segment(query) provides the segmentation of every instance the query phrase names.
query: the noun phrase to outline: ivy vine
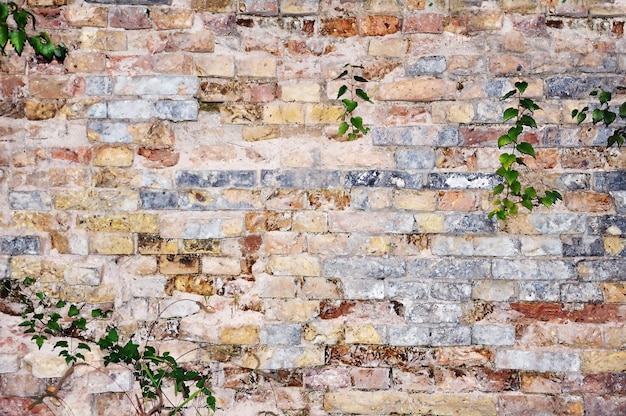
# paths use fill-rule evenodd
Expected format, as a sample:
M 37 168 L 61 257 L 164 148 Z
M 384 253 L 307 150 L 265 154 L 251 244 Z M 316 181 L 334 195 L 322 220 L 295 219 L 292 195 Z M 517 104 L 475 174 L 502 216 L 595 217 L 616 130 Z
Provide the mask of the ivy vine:
M 373 103 L 362 85 L 369 81 L 362 76 L 363 66 L 357 65 L 347 64 L 343 66 L 343 71 L 333 80 L 343 80 L 347 83 L 340 85 L 337 95 L 337 99 L 341 99 L 344 109 L 342 117 L 342 122 L 338 129 L 338 136 L 347 137 L 351 141 L 356 139 L 365 135 L 370 131 L 370 127 L 365 127 L 361 116 L 355 115 L 355 111 L 359 105 L 359 101 L 369 103 Z
M 21 8 L 14 2 L 0 3 L 0 52 L 3 56 L 7 56 L 6 48 L 9 43 L 20 57 L 27 43 L 31 45 L 36 55 L 41 56 L 49 62 L 56 59 L 62 62 L 66 57 L 68 50 L 66 46 L 62 43 L 55 45 L 50 38 L 49 34 L 43 32 L 30 36 L 27 31 L 27 28 L 31 22 L 33 32 L 36 30 L 36 20 L 34 14 L 27 10 Z
M 598 107 L 594 108 L 591 112 L 592 124 L 602 123 L 606 128 L 617 121 L 618 114 L 621 120 L 626 120 L 626 102 L 622 103 L 615 112 L 611 110 L 610 103 L 612 99 L 612 93 L 604 90 L 594 90 L 590 92 L 590 96 L 596 97 L 599 103 Z M 620 147 L 623 145 L 626 138 L 626 126 L 618 126 L 607 139 L 607 148 L 616 145 Z M 573 109 L 572 114 L 572 118 L 576 120 L 579 125 L 585 121 L 590 110 L 589 106 L 585 106 L 582 110 Z

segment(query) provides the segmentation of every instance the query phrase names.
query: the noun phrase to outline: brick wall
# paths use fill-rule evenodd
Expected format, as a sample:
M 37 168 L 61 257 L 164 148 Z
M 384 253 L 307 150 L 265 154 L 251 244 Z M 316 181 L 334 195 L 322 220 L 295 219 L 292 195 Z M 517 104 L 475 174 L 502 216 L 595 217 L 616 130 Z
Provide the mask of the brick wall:
M 431 414 L 444 415 L 626 415 L 626 156 L 620 149 L 604 149 L 607 129 L 572 123 L 570 111 L 588 104 L 591 88 L 626 86 L 625 1 L 573 0 L 425 0 L 120 0 L 116 1 L 28 0 L 40 27 L 71 48 L 65 64 L 38 62 L 32 55 L 0 57 L 0 278 L 37 277 L 50 292 L 76 302 L 114 306 L 119 325 L 128 335 L 145 327 L 157 316 L 161 348 L 191 363 L 211 368 L 219 415 Z M 543 108 L 535 114 L 541 128 L 531 134 L 539 154 L 528 175 L 565 195 L 554 208 L 525 212 L 503 224 L 488 220 L 498 159 L 497 138 L 507 127 L 499 123 L 506 104 L 498 100 L 520 78 L 529 82 L 528 94 Z M 3 415 L 26 415 L 33 396 L 66 370 L 61 359 L 47 347 L 39 351 L 18 327 L 19 317 L 0 314 L 0 408 Z M 122 382 L 112 383 L 103 371 L 80 368 L 60 395 L 74 414 L 83 416 L 133 414 Z M 362 64 L 374 104 L 358 107 L 372 132 L 353 143 L 335 140 L 342 107 L 335 99 L 340 81 L 333 81 L 345 63 Z M 124 381 L 124 371 L 113 368 L 107 374 Z M 205 302 L 213 313 L 200 308 L 196 301 Z M 37 406 L 38 414 L 54 414 Z

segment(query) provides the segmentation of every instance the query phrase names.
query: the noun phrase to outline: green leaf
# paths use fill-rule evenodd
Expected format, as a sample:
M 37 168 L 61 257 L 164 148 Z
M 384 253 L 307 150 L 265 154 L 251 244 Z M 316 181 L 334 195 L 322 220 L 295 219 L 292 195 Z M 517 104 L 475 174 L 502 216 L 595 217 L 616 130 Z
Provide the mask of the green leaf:
M 23 282 L 24 285 L 28 286 L 32 285 L 35 281 L 35 280 L 29 277 L 28 277 L 24 279 Z
M 9 39 L 9 33 L 8 26 L 4 23 L 0 23 L 0 49 L 1 47 L 3 52 L 4 52 L 4 48 L 7 43 Z M 5 54 L 7 53 L 3 53 L 3 55 Z
M 503 121 L 505 122 L 509 120 L 518 116 L 519 112 L 517 108 L 510 107 L 506 109 L 503 114 Z
M 61 309 L 59 308 L 63 308 L 66 304 L 66 302 L 61 300 L 59 300 L 55 305 L 55 307 Z
M 528 209 L 530 211 L 532 211 L 533 207 L 533 205 L 532 200 L 526 199 L 524 199 L 521 201 L 521 205 Z
M 506 170 L 508 170 L 511 165 L 516 162 L 516 156 L 513 154 L 508 153 L 504 153 L 500 155 L 499 160 L 501 164 L 504 168 Z
M 23 10 L 21 10 L 13 13 L 13 18 L 19 30 L 19 31 L 23 32 L 28 22 L 29 13 Z
M 73 317 L 79 315 L 80 311 L 78 307 L 75 306 L 77 305 L 72 304 L 69 309 L 68 311 L 68 315 L 69 317 Z
M 0 24 L 5 23 L 8 17 L 9 13 L 9 8 L 7 3 L 0 3 Z
M 530 199 L 534 199 L 537 195 L 536 190 L 533 188 L 535 187 L 527 187 L 524 191 L 524 197 Z
M 626 101 L 619 106 L 619 114 L 621 118 L 626 118 Z
M 509 144 L 514 141 L 513 140 L 509 135 L 502 135 L 504 136 L 500 136 L 498 140 L 498 147 L 500 148 Z
M 359 76 L 355 75 L 353 78 L 355 81 L 360 82 L 368 82 L 368 80 L 361 76 Z
M 592 122 L 595 124 L 601 121 L 603 121 L 604 117 L 603 111 L 600 109 L 597 108 L 593 110 L 592 115 Z
M 519 81 L 521 82 L 517 82 L 514 84 L 516 89 L 522 94 L 525 92 L 528 86 L 528 83 L 524 81 Z
M 598 91 L 597 90 L 593 90 L 588 94 L 591 96 L 596 96 L 598 95 Z
M 346 70 L 342 71 L 336 78 L 333 79 L 336 80 L 340 79 L 344 77 L 348 74 L 348 70 Z
M 11 43 L 19 57 L 21 56 L 27 37 L 25 31 L 10 31 L 8 35 Z
M 363 121 L 361 117 L 357 116 L 350 119 L 350 123 L 358 130 L 361 131 L 363 130 Z
M 68 342 L 66 341 L 59 341 L 57 342 L 56 342 L 53 348 L 67 348 L 68 346 Z
M 574 109 L 573 111 L 572 109 L 571 116 L 573 120 L 579 112 L 579 110 L 578 109 Z
M 341 136 L 345 134 L 348 130 L 349 128 L 349 124 L 346 122 L 342 122 L 339 126 L 338 130 L 338 134 Z
M 586 113 L 582 112 L 578 114 L 576 120 L 578 125 L 579 124 L 580 124 L 586 119 L 587 115 Z
M 35 340 L 35 342 L 38 347 L 38 349 L 41 349 L 45 340 L 47 339 L 45 336 L 41 335 L 33 335 L 32 340 Z
M 521 153 L 529 155 L 533 157 L 534 159 L 536 156 L 535 151 L 533 147 L 530 143 L 526 142 L 520 142 L 516 147 L 517 150 Z
M 611 99 L 612 98 L 612 94 L 610 92 L 606 91 L 601 91 L 598 98 L 599 98 L 599 102 L 602 104 L 608 103 Z
M 346 85 L 342 85 L 339 89 L 338 91 L 337 98 L 338 99 L 342 96 L 347 92 L 348 88 Z
M 608 137 L 607 142 L 607 146 L 610 147 L 614 145 L 616 143 L 619 148 L 623 145 L 625 138 L 626 137 L 624 131 L 620 130 L 616 130 L 612 135 Z
M 511 191 L 514 195 L 519 196 L 521 192 L 521 184 L 519 181 L 515 180 L 510 185 Z
M 614 122 L 616 118 L 616 113 L 613 112 L 605 109 L 604 111 L 603 109 L 603 119 L 605 126 L 608 126 Z
M 515 181 L 516 181 L 519 175 L 519 172 L 515 170 L 508 170 L 502 175 L 506 180 L 509 184 L 510 184 Z
M 101 317 L 103 314 L 101 309 L 99 308 L 95 309 L 94 308 L 91 312 L 91 316 L 94 318 Z
M 504 184 L 500 183 L 494 187 L 493 192 L 494 195 L 498 195 L 503 192 L 505 187 Z
M 512 90 L 508 92 L 503 96 L 502 96 L 501 100 L 505 100 L 515 95 L 517 92 L 516 90 Z
M 77 348 L 79 349 L 83 349 L 88 351 L 92 351 L 91 350 L 90 346 L 84 343 L 78 343 Z
M 342 101 L 344 105 L 346 108 L 346 112 L 349 113 L 353 112 L 358 106 L 358 103 L 355 101 L 348 99 L 343 99 Z
M 372 102 L 367 93 L 363 90 L 359 88 L 358 87 L 355 91 L 356 95 L 366 102 L 372 103 Z
M 520 124 L 534 128 L 538 127 L 533 117 L 527 115 L 523 115 L 520 119 Z
M 540 108 L 533 100 L 526 98 L 521 98 L 519 102 L 520 106 L 526 109 L 532 113 L 535 111 L 540 109 Z

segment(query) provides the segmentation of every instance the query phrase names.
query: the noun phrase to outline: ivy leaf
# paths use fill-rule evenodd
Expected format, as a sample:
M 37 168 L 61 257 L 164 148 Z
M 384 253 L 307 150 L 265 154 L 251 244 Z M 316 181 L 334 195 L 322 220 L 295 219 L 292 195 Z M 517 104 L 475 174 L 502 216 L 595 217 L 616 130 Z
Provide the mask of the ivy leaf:
M 498 195 L 503 192 L 505 187 L 504 184 L 500 183 L 494 187 L 493 192 L 494 195 Z
M 53 348 L 67 348 L 68 346 L 68 342 L 63 340 L 64 341 L 60 341 L 56 342 Z
M 508 170 L 511 165 L 516 162 L 516 156 L 513 154 L 508 153 L 504 153 L 500 155 L 499 159 L 501 164 L 504 168 L 506 170 Z
M 513 118 L 517 117 L 519 113 L 518 109 L 511 107 L 510 107 L 506 109 L 503 114 L 503 121 L 505 122 Z
M 533 205 L 532 200 L 527 199 L 523 199 L 521 202 L 521 205 L 528 209 L 530 211 L 534 210 L 533 209 Z
M 27 37 L 25 31 L 10 31 L 8 35 L 9 39 L 17 54 L 21 56 Z
M 524 197 L 530 199 L 534 199 L 537 195 L 536 190 L 533 188 L 535 187 L 527 187 L 524 191 Z
M 520 153 L 527 154 L 533 157 L 534 159 L 536 156 L 535 151 L 533 147 L 530 143 L 526 142 L 520 142 L 516 147 L 516 148 Z
M 603 109 L 603 119 L 605 126 L 608 126 L 614 122 L 616 118 L 616 113 L 613 112 L 605 109 L 604 111 Z
M 502 175 L 506 180 L 509 184 L 510 184 L 515 181 L 516 181 L 519 175 L 519 172 L 515 170 L 508 170 Z
M 13 18 L 17 26 L 18 30 L 18 31 L 23 32 L 28 22 L 29 13 L 23 10 L 19 11 L 17 11 L 13 13 Z
M 342 71 L 335 79 L 334 77 L 334 80 L 338 80 L 344 77 L 348 74 L 348 70 L 346 70 Z
M 612 135 L 608 137 L 607 142 L 607 146 L 610 147 L 614 145 L 616 143 L 619 148 L 623 145 L 625 137 L 624 131 L 618 130 L 616 130 Z
M 368 80 L 366 78 L 356 75 L 352 78 L 356 81 L 359 82 L 368 82 Z
M 0 3 L 0 24 L 5 23 L 8 17 L 9 13 L 9 7 L 7 3 Z
M 535 111 L 540 109 L 540 108 L 533 100 L 526 98 L 522 98 L 519 103 L 521 107 L 522 107 L 528 110 L 532 113 Z
M 519 181 L 515 180 L 510 184 L 511 191 L 514 195 L 519 196 L 521 193 L 521 184 Z
M 358 106 L 358 103 L 355 101 L 348 99 L 343 99 L 342 101 L 344 105 L 346 108 L 346 112 L 349 113 L 353 112 Z
M 592 121 L 594 124 L 598 123 L 604 119 L 603 111 L 597 108 L 593 110 L 592 115 Z
M 601 91 L 598 98 L 599 98 L 599 102 L 602 104 L 606 104 L 607 103 L 611 100 L 612 96 L 612 95 L 610 92 L 606 91 Z
M 586 119 L 587 115 L 587 114 L 583 112 L 579 112 L 581 113 L 578 113 L 577 118 L 576 117 L 577 124 L 580 124 Z
M 521 82 L 517 82 L 514 84 L 516 89 L 522 94 L 525 92 L 528 86 L 528 83 L 524 81 L 519 81 Z
M 69 309 L 68 314 L 69 317 L 73 317 L 79 315 L 80 311 L 76 306 L 76 305 L 71 304 Z
M 342 85 L 339 89 L 338 91 L 337 98 L 338 99 L 342 96 L 347 92 L 348 88 L 346 85 Z
M 347 122 L 342 122 L 339 127 L 338 130 L 338 134 L 341 136 L 345 134 L 348 131 L 349 127 L 349 126 Z
M 5 23 L 0 23 L 0 46 L 3 55 L 6 55 L 6 51 L 5 53 L 4 48 L 5 47 L 9 39 L 9 34 L 8 25 Z M 2 5 L 1 2 L 0 5 Z
M 372 103 L 372 102 L 367 93 L 363 90 L 359 88 L 358 87 L 355 91 L 356 95 L 366 102 Z
M 619 114 L 621 118 L 626 118 L 626 102 L 625 102 L 621 104 L 619 108 Z
M 502 135 L 504 136 L 500 136 L 498 140 L 498 147 L 500 148 L 509 144 L 514 141 L 513 140 L 509 135 Z
M 503 96 L 502 96 L 501 100 L 505 100 L 515 95 L 517 92 L 516 90 L 512 90 L 508 92 Z
M 527 115 L 523 115 L 520 119 L 520 124 L 534 128 L 538 127 L 534 119 L 531 117 Z
M 358 130 L 361 131 L 363 130 L 363 121 L 361 117 L 357 116 L 350 119 L 350 123 Z

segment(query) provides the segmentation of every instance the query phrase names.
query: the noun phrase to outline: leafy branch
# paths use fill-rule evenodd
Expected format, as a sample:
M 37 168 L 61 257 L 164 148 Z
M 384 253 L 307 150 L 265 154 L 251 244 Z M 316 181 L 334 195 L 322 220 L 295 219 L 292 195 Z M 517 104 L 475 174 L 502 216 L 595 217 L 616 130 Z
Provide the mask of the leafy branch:
M 594 124 L 603 123 L 605 127 L 609 127 L 612 123 L 616 122 L 618 114 L 621 120 L 626 119 L 626 102 L 622 103 L 618 109 L 618 113 L 610 110 L 610 102 L 612 98 L 611 92 L 600 90 L 594 90 L 590 92 L 590 96 L 597 97 L 600 105 L 591 112 L 592 122 Z M 626 126 L 622 126 L 616 128 L 606 141 L 609 148 L 615 144 L 619 147 L 623 146 L 626 135 Z M 576 120 L 579 125 L 586 119 L 590 108 L 586 106 L 581 110 L 574 109 L 572 112 L 572 118 Z
M 353 114 L 359 105 L 359 100 L 363 102 L 373 103 L 361 85 L 369 81 L 361 75 L 363 67 L 358 65 L 346 64 L 343 70 L 334 80 L 344 80 L 347 82 L 341 85 L 338 91 L 337 98 L 341 100 L 344 107 L 344 112 L 342 116 L 342 122 L 338 129 L 338 135 L 343 136 L 347 135 L 348 140 L 352 141 L 367 134 L 371 128 L 364 127 L 362 117 Z M 340 99 L 346 95 L 346 94 L 348 94 L 347 98 Z
M 508 129 L 508 133 L 498 138 L 498 147 L 501 149 L 505 147 L 511 150 L 501 154 L 499 158 L 500 166 L 495 173 L 504 180 L 494 187 L 493 194 L 499 197 L 494 200 L 495 209 L 488 214 L 489 219 L 495 217 L 501 220 L 506 220 L 509 216 L 518 214 L 519 205 L 526 208 L 530 211 L 536 206 L 543 205 L 550 208 L 557 200 L 562 200 L 561 194 L 555 190 L 546 191 L 543 196 L 539 195 L 536 189 L 532 186 L 524 186 L 519 180 L 520 173 L 517 166 L 525 166 L 524 155 L 536 158 L 536 152 L 531 143 L 522 140 L 522 135 L 525 127 L 530 128 L 538 128 L 533 116 L 535 111 L 541 108 L 531 99 L 521 97 L 529 85 L 525 82 L 515 82 L 515 89 L 510 91 L 502 97 L 502 101 L 517 95 L 518 106 L 505 109 L 503 116 L 503 121 L 515 120 L 515 125 Z
M 33 31 L 36 31 L 36 19 L 32 12 L 21 8 L 14 2 L 0 3 L 0 52 L 3 56 L 7 56 L 6 47 L 9 43 L 20 57 L 27 42 L 31 45 L 36 54 L 43 57 L 49 62 L 56 59 L 62 62 L 66 57 L 68 50 L 64 44 L 55 45 L 46 32 L 40 32 L 30 37 L 27 32 L 27 27 L 31 22 Z

